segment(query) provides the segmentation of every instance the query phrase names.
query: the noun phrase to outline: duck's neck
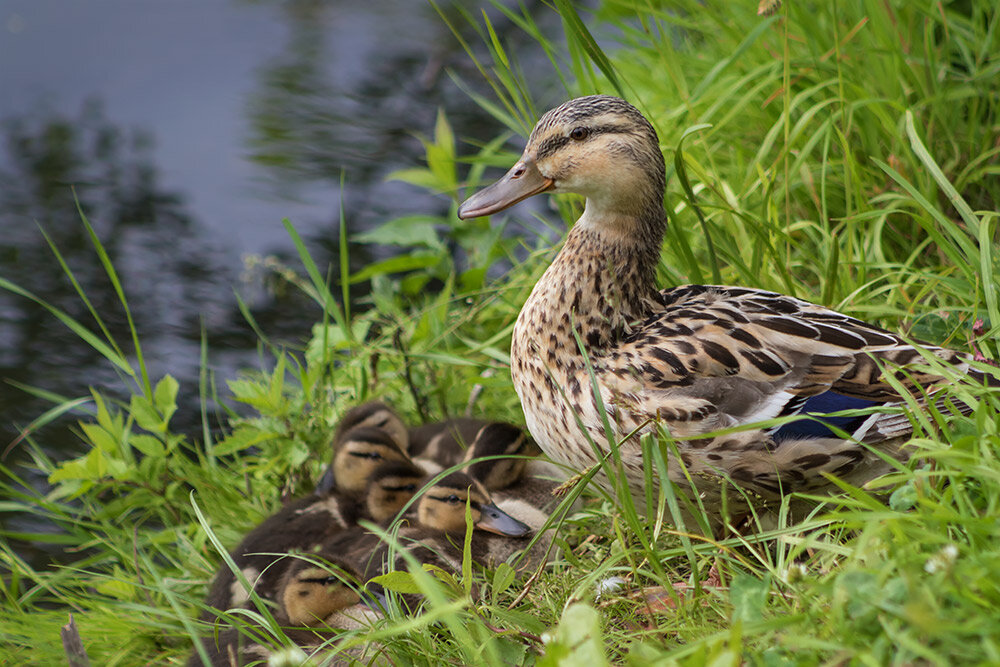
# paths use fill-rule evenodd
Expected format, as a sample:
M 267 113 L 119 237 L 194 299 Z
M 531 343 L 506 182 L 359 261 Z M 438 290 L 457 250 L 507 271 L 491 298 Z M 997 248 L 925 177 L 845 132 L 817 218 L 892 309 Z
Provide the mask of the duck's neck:
M 584 213 L 570 232 L 562 249 L 538 283 L 521 313 L 515 335 L 553 350 L 559 347 L 561 355 L 577 353 L 579 348 L 572 335 L 575 328 L 588 353 L 594 353 L 619 339 L 632 323 L 644 318 L 656 297 L 656 269 L 665 228 L 662 199 L 658 198 L 644 206 L 637 206 L 631 211 L 603 209 L 589 200 Z

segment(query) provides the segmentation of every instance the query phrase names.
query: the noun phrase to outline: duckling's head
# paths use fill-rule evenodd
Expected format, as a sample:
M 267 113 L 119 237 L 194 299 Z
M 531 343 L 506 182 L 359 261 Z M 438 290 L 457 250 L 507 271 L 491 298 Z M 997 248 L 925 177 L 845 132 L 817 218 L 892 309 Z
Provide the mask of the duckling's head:
M 279 598 L 290 625 L 319 626 L 332 614 L 360 602 L 358 575 L 349 565 L 336 559 L 325 556 L 329 564 L 325 567 L 320 567 L 306 560 L 296 559 L 284 575 L 280 585 Z
M 369 427 L 381 429 L 387 433 L 402 451 L 407 451 L 409 446 L 408 429 L 399 415 L 388 405 L 379 401 L 371 401 L 355 407 L 346 412 L 341 419 L 334 437 L 333 446 L 337 447 L 349 431 L 357 427 Z
M 391 461 L 379 465 L 372 474 L 367 490 L 366 503 L 371 518 L 376 521 L 384 521 L 398 514 L 420 489 L 425 476 L 424 472 L 409 461 Z
M 493 422 L 480 429 L 474 441 L 466 453 L 465 460 L 474 462 L 466 468 L 467 473 L 483 484 L 486 489 L 493 490 L 503 489 L 519 481 L 523 475 L 528 460 L 524 458 L 506 458 L 474 461 L 483 457 L 515 457 L 536 456 L 540 453 L 538 449 L 522 429 L 511 424 L 500 422 Z
M 518 537 L 527 535 L 530 531 L 530 527 L 505 513 L 496 506 L 483 486 L 468 475 L 456 472 L 446 476 L 424 492 L 418 504 L 418 521 L 421 526 L 444 532 L 455 533 L 464 532 L 466 527 L 466 507 L 468 506 L 474 528 L 503 535 Z
M 595 95 L 573 99 L 544 114 L 533 129 L 521 159 L 496 183 L 470 197 L 459 209 L 458 216 L 464 219 L 496 213 L 530 196 L 543 192 L 571 192 L 587 196 L 588 212 L 608 225 L 614 225 L 617 216 L 628 218 L 652 216 L 663 219 L 662 201 L 665 185 L 665 166 L 655 129 L 635 107 L 620 98 L 606 95 Z
M 316 492 L 322 495 L 335 489 L 348 495 L 360 496 L 364 494 L 374 471 L 382 464 L 389 461 L 409 462 L 408 457 L 400 450 L 395 441 L 387 432 L 380 428 L 357 426 L 344 433 L 338 445 L 331 465 L 318 484 Z

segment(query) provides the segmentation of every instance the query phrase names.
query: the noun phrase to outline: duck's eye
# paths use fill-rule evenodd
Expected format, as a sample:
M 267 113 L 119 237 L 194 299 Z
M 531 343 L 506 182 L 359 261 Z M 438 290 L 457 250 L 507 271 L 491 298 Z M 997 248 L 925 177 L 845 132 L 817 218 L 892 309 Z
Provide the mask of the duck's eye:
M 448 496 L 445 500 L 447 502 L 451 504 L 456 504 L 462 502 L 460 498 L 456 495 L 452 495 Z
M 416 484 L 407 484 L 402 487 L 402 490 L 409 492 L 415 492 L 417 488 Z
M 590 132 L 588 128 L 584 127 L 577 127 L 572 129 L 569 135 L 573 140 L 580 141 L 585 139 L 589 136 Z

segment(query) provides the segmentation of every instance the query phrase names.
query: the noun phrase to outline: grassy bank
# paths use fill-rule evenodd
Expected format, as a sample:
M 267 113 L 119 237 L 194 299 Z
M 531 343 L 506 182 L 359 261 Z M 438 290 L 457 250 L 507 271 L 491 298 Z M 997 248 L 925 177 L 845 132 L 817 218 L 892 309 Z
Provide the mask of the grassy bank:
M 532 97 L 519 80 L 515 54 L 507 52 L 478 13 L 444 12 L 442 20 L 473 22 L 494 56 L 481 66 L 496 92 L 481 105 L 510 131 L 486 146 L 469 146 L 452 135 L 444 114 L 426 139 L 428 167 L 396 175 L 457 202 L 481 181 L 488 165 L 511 165 L 534 119 L 549 105 L 579 94 L 602 92 L 625 95 L 653 120 L 667 158 L 669 231 L 660 266 L 660 283 L 719 282 L 779 290 L 957 349 L 974 345 L 987 357 L 997 359 L 997 203 L 1000 199 L 1000 18 L 987 1 L 786 3 L 773 17 L 758 17 L 747 3 L 605 1 L 594 13 L 580 13 L 558 0 L 564 35 L 540 35 L 529 13 L 508 15 L 553 55 L 553 70 L 566 89 Z M 60 664 L 59 628 L 72 611 L 92 660 L 105 665 L 180 664 L 189 653 L 199 604 L 223 551 L 280 504 L 281 495 L 305 491 L 319 472 L 337 419 L 349 406 L 372 397 L 388 398 L 412 421 L 462 413 L 471 402 L 476 413 L 522 422 L 507 370 L 510 331 L 520 306 L 552 255 L 551 233 L 505 235 L 503 218 L 460 222 L 450 217 L 391 220 L 358 240 L 402 246 L 404 253 L 350 276 L 347 267 L 317 267 L 290 224 L 302 264 L 286 279 L 315 299 L 317 323 L 300 348 L 276 344 L 260 331 L 264 368 L 216 389 L 207 370 L 201 387 L 180 387 L 170 378 L 149 378 L 142 361 L 140 331 L 132 341 L 108 341 L 95 311 L 93 325 L 52 313 L 103 353 L 131 389 L 129 404 L 113 404 L 96 392 L 86 403 L 59 400 L 38 425 L 69 409 L 88 408 L 77 429 L 90 449 L 75 461 L 51 461 L 30 437 L 24 442 L 52 486 L 39 496 L 6 470 L 3 509 L 40 515 L 64 528 L 59 534 L 5 535 L 1 650 L 9 664 Z M 530 581 L 504 567 L 480 575 L 481 605 L 458 594 L 467 582 L 423 579 L 432 612 L 419 618 L 389 617 L 370 634 L 347 633 L 344 644 L 377 640 L 397 664 L 459 663 L 628 664 L 980 664 L 1000 662 L 1000 425 L 997 398 L 963 385 L 956 391 L 978 404 L 971 416 L 943 422 L 938 415 L 915 415 L 914 459 L 881 484 L 892 492 L 887 504 L 864 489 L 846 489 L 804 521 L 709 542 L 670 527 L 669 508 L 643 522 L 590 488 L 583 508 L 559 528 L 563 557 Z M 198 438 L 176 434 L 169 425 L 180 391 L 202 393 L 205 430 Z M 11 536 L 63 546 L 66 564 L 36 571 L 9 548 Z M 579 214 L 582 201 L 567 196 L 544 219 L 559 234 Z M 652 609 L 638 593 L 658 588 L 673 593 Z M 368 296 L 352 304 L 347 287 L 370 280 Z M 624 587 L 598 596 L 598 583 L 619 576 Z M 264 632 L 281 644 L 283 632 L 263 621 Z M 341 241 L 346 246 L 351 220 L 344 220 Z

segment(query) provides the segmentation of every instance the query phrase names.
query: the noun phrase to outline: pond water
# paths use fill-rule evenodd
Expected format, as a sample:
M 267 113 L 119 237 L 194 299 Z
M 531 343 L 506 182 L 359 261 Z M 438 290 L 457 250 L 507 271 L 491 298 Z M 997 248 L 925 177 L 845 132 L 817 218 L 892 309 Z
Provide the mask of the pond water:
M 77 213 L 76 200 L 93 225 L 120 275 L 153 379 L 169 373 L 179 379 L 184 400 L 172 424 L 178 431 L 199 432 L 198 383 L 202 331 L 209 341 L 208 364 L 220 389 L 240 369 L 261 365 L 256 338 L 238 310 L 234 289 L 249 303 L 256 320 L 273 340 L 302 341 L 321 313 L 293 290 L 278 297 L 243 274 L 246 255 L 275 255 L 299 266 L 281 220 L 287 217 L 303 236 L 320 267 L 335 260 L 341 196 L 351 230 L 360 230 L 402 214 L 447 212 L 448 201 L 384 178 L 391 170 L 420 165 L 423 152 L 415 133 L 431 135 L 438 108 L 446 109 L 457 136 L 485 142 L 501 131 L 451 80 L 446 69 L 488 94 L 471 62 L 431 4 L 399 1 L 245 0 L 5 0 L 0 9 L 0 275 L 97 331 L 94 321 L 51 252 L 45 234 L 55 244 L 114 338 L 128 346 L 127 321 Z M 31 299 L 0 289 L 0 462 L 15 466 L 27 456 L 17 434 L 53 404 L 24 390 L 26 385 L 66 397 L 86 397 L 91 386 L 121 397 L 128 382 L 102 357 Z M 69 428 L 81 413 L 69 414 L 32 434 L 36 442 L 56 457 L 78 454 L 84 446 Z M 536 82 L 549 79 L 551 70 L 538 47 L 523 50 L 522 61 Z M 515 46 L 531 42 L 494 10 L 489 10 L 502 39 Z M 558 36 L 559 18 L 539 2 L 532 11 Z M 350 261 L 356 268 L 374 259 L 370 247 L 351 247 Z M 541 87 L 556 101 L 564 97 L 556 86 Z
M 246 255 L 278 255 L 297 265 L 281 219 L 290 218 L 319 262 L 334 261 L 341 194 L 351 230 L 359 230 L 403 213 L 445 212 L 449 203 L 401 183 L 385 183 L 389 171 L 420 164 L 423 149 L 413 133 L 431 134 L 438 107 L 446 109 L 458 135 L 485 141 L 500 131 L 449 78 L 446 67 L 476 86 L 480 78 L 433 7 L 426 3 L 371 0 L 365 2 L 196 0 L 91 0 L 7 0 L 0 9 L 0 135 L 0 275 L 95 329 L 82 302 L 54 259 L 40 228 L 53 239 L 117 341 L 129 340 L 124 316 L 77 214 L 74 195 L 97 230 L 122 278 L 153 375 L 174 374 L 191 403 L 177 414 L 180 429 L 195 429 L 201 328 L 209 341 L 209 363 L 220 386 L 240 368 L 259 365 L 255 338 L 238 311 L 234 289 L 249 301 L 259 324 L 276 340 L 302 340 L 320 313 L 294 293 L 278 298 L 242 274 Z M 0 304 L 0 448 L 7 448 L 18 432 L 52 404 L 27 394 L 18 383 L 70 397 L 85 396 L 90 385 L 120 392 L 124 384 L 108 362 L 31 300 L 2 291 Z M 73 450 L 82 447 L 62 423 L 34 435 L 49 450 Z M 351 247 L 351 262 L 358 267 L 372 259 L 369 248 Z M 491 10 L 505 39 L 526 39 Z M 14 444 L 7 456 L 17 459 L 20 447 Z M 536 62 L 539 79 L 549 69 Z

